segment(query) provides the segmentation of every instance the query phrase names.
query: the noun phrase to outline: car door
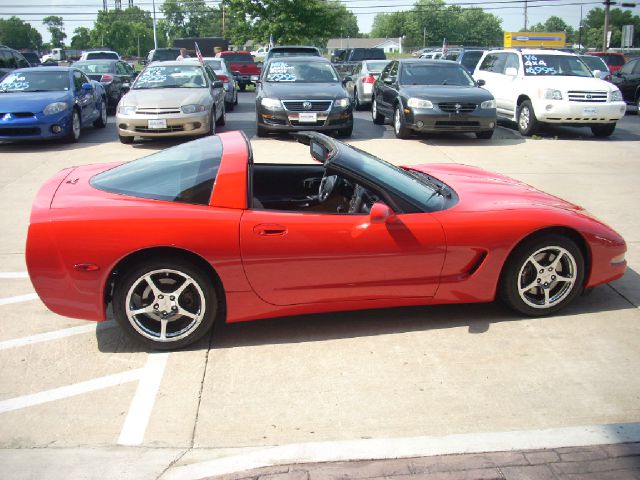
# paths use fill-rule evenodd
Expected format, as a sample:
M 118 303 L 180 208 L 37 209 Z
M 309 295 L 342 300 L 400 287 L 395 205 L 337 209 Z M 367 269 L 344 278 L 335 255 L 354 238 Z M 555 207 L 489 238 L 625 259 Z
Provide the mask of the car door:
M 95 108 L 96 110 L 94 95 L 95 88 L 90 91 L 86 91 L 81 87 L 85 83 L 90 83 L 89 79 L 79 70 L 73 70 L 72 74 L 73 78 L 76 103 L 80 109 L 81 115 L 81 123 L 85 124 L 95 118 Z
M 630 102 L 635 102 L 635 97 L 636 91 L 640 82 L 640 61 L 636 60 L 632 60 L 627 63 L 619 70 L 613 74 L 613 82 L 620 90 L 625 101 Z
M 474 76 L 475 81 L 484 80 L 485 84 L 483 87 L 490 92 L 496 99 L 498 114 L 511 116 L 508 106 L 504 104 L 504 95 L 501 91 L 505 84 L 504 66 L 507 58 L 507 54 L 503 52 L 489 53 L 483 59 L 478 67 Z
M 122 96 L 123 92 L 123 86 L 126 82 L 128 84 L 130 80 L 130 73 L 126 67 L 124 62 L 116 62 L 115 68 L 116 70 L 116 76 L 113 78 L 117 85 L 113 85 L 116 90 L 118 99 Z
M 218 116 L 222 114 L 224 107 L 224 88 L 215 88 L 213 85 L 218 79 L 216 75 L 210 67 L 206 66 L 205 69 L 209 78 L 210 82 L 210 87 L 213 100 Z
M 498 97 L 495 97 L 497 105 L 509 116 L 514 115 L 517 104 L 517 100 L 519 92 L 519 87 L 520 77 L 523 72 L 523 67 L 520 63 L 520 57 L 515 53 L 505 53 L 505 60 L 501 78 L 497 76 L 495 81 L 501 86 L 498 90 Z
M 432 297 L 437 289 L 445 252 L 445 238 L 440 224 L 427 213 L 397 215 L 387 222 L 372 224 L 368 214 L 338 214 L 260 210 L 248 210 L 243 213 L 240 226 L 240 241 L 244 270 L 253 289 L 264 301 L 276 305 L 289 305 L 309 303 L 375 299 L 396 299 L 412 297 Z
M 391 117 L 393 114 L 393 106 L 398 94 L 398 68 L 399 62 L 395 61 L 390 64 L 390 68 L 386 76 L 381 76 L 381 83 L 383 86 L 381 90 L 382 94 L 378 102 L 378 107 L 387 117 Z

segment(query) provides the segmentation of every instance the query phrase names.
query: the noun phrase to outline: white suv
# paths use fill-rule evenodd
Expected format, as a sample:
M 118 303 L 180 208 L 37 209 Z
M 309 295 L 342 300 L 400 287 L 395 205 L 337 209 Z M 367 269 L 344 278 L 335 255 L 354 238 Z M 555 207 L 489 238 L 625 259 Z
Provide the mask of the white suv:
M 533 135 L 542 123 L 557 124 L 576 126 L 589 126 L 596 137 L 607 137 L 613 133 L 617 121 L 625 115 L 626 107 L 619 90 L 615 85 L 596 78 L 589 68 L 574 54 L 550 50 L 507 50 L 485 51 L 472 76 L 496 98 L 498 116 L 516 121 L 520 132 L 524 135 Z

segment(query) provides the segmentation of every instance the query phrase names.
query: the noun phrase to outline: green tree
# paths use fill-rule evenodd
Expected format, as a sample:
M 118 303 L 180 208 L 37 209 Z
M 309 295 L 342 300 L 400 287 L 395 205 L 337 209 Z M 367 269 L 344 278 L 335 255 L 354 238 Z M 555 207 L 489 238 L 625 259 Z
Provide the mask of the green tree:
M 204 0 L 165 0 L 160 9 L 163 13 L 164 17 L 162 29 L 170 39 L 176 38 L 218 36 L 222 36 L 222 12 L 220 8 L 207 6 Z
M 622 38 L 622 27 L 625 25 L 634 25 L 634 34 L 633 45 L 636 46 L 640 45 L 640 16 L 633 15 L 632 10 L 616 8 L 610 11 L 609 27 L 612 32 L 610 47 L 620 47 Z M 583 22 L 583 42 L 587 47 L 601 49 L 603 41 L 604 17 L 604 10 L 601 8 L 596 8 L 589 11 Z
M 28 23 L 25 22 L 17 17 L 13 16 L 7 19 L 0 19 L 0 44 L 6 45 L 15 49 L 29 49 L 38 50 L 43 46 L 42 38 L 39 32 Z
M 251 40 L 257 43 L 267 43 L 271 37 L 279 44 L 295 43 L 310 44 L 322 47 L 326 46 L 328 39 L 342 35 L 355 37 L 359 35 L 354 15 L 339 0 L 223 0 L 226 15 L 232 20 L 225 30 L 226 36 L 235 44 L 241 45 Z
M 86 27 L 78 27 L 74 30 L 74 34 L 71 40 L 71 48 L 76 49 L 86 49 L 92 47 L 90 29 Z
M 578 36 L 574 28 L 566 23 L 564 20 L 557 16 L 551 16 L 543 23 L 539 23 L 532 26 L 528 31 L 535 32 L 565 32 L 567 38 L 567 42 L 572 43 L 578 42 Z
M 106 47 L 111 48 L 123 55 L 138 55 L 138 50 L 143 57 L 153 46 L 153 24 L 150 12 L 134 6 L 123 10 L 116 9 L 107 11 L 99 11 L 98 16 L 90 33 L 90 45 L 94 47 Z
M 51 15 L 44 18 L 42 23 L 47 26 L 47 28 L 51 35 L 51 43 L 52 47 L 64 47 L 64 41 L 67 36 L 64 30 L 64 26 L 63 17 Z

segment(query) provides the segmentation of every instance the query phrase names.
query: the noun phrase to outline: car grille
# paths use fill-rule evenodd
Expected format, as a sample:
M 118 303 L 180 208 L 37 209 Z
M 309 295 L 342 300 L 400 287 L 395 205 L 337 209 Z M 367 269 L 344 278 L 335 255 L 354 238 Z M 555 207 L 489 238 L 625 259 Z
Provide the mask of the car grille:
M 159 129 L 155 129 L 143 127 L 135 127 L 135 131 L 137 132 L 144 133 L 160 133 L 179 132 L 184 131 L 184 127 L 180 125 L 178 126 L 169 126 L 166 128 Z
M 443 103 L 439 103 L 438 105 L 441 110 L 445 112 L 458 113 L 466 113 L 473 112 L 477 107 L 477 105 L 473 103 L 451 102 L 447 102 Z
M 41 133 L 40 129 L 36 127 L 0 127 L 0 136 L 21 136 L 21 135 L 25 136 L 40 135 Z
M 0 119 L 2 119 L 5 115 L 9 114 L 14 118 L 31 118 L 35 116 L 34 113 L 30 112 L 0 112 Z
M 290 124 L 293 126 L 304 126 L 315 127 L 324 126 L 326 121 L 325 119 L 322 119 L 315 122 L 299 122 L 298 120 L 290 119 Z
M 316 101 L 312 100 L 301 101 L 283 100 L 282 102 L 286 110 L 298 112 L 316 112 L 327 111 L 331 108 L 332 104 L 331 100 Z M 305 108 L 304 105 L 307 102 L 311 104 L 311 108 Z
M 174 114 L 178 114 L 182 111 L 177 107 L 171 107 L 169 108 L 137 108 L 136 113 L 143 115 L 153 115 Z
M 568 91 L 568 97 L 569 101 L 591 103 L 602 103 L 607 101 L 608 95 L 606 91 Z
M 435 126 L 439 128 L 447 128 L 466 127 L 479 128 L 479 122 L 475 121 L 436 121 Z

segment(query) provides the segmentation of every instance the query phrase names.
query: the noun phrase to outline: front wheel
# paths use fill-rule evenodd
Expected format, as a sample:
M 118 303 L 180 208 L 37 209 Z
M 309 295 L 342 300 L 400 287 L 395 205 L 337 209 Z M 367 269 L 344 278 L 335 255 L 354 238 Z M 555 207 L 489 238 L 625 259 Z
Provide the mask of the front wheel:
M 107 104 L 106 102 L 103 98 L 101 101 L 100 115 L 94 122 L 94 127 L 97 128 L 105 128 L 107 124 Z
M 394 131 L 397 138 L 404 139 L 408 138 L 410 134 L 410 129 L 406 125 L 402 111 L 401 105 L 397 105 L 394 112 Z
M 526 99 L 518 108 L 517 122 L 519 131 L 522 135 L 526 136 L 530 136 L 534 134 L 537 130 L 539 126 L 534 110 L 530 101 Z
M 383 124 L 385 119 L 384 115 L 379 114 L 378 110 L 377 99 L 374 97 L 372 100 L 372 105 L 371 109 L 372 113 L 372 119 L 374 124 L 382 125 Z
M 582 289 L 585 272 L 584 257 L 576 243 L 566 237 L 554 234 L 550 234 L 526 241 L 517 247 L 509 258 L 503 270 L 500 287 L 500 297 L 516 311 L 531 316 L 540 316 L 549 314 L 561 309 L 573 300 Z
M 224 126 L 226 123 L 226 109 L 223 105 L 222 110 L 222 112 L 219 118 L 216 122 L 216 126 Z
M 597 137 L 609 137 L 614 131 L 616 127 L 615 123 L 612 124 L 594 125 L 591 128 L 593 135 Z
M 155 259 L 142 262 L 127 272 L 123 276 L 115 285 L 113 301 L 113 309 L 115 317 L 120 326 L 128 336 L 153 348 L 163 350 L 180 348 L 193 343 L 203 336 L 211 329 L 219 309 L 217 292 L 209 277 L 198 267 L 187 261 L 183 261 Z
M 81 133 L 81 121 L 79 112 L 74 107 L 72 114 L 71 121 L 70 130 L 66 137 L 66 141 L 72 143 L 76 143 L 79 141 Z

